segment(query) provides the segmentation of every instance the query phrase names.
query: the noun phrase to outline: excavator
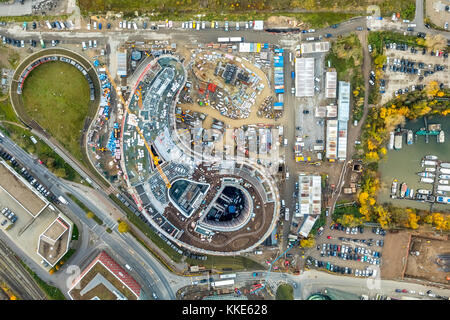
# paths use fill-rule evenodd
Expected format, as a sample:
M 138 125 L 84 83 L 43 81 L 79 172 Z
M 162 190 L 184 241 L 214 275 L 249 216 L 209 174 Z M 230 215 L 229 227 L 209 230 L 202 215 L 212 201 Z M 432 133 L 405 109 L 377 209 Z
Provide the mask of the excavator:
M 99 151 L 104 152 L 108 150 L 104 147 L 100 148 L 98 148 L 97 151 Z
M 154 155 L 141 130 L 138 126 L 135 126 L 136 130 L 143 140 L 146 147 L 152 159 L 154 164 L 161 176 L 165 183 L 167 188 L 170 190 L 171 186 L 170 182 L 167 177 L 161 168 L 159 164 L 159 159 L 158 157 Z M 105 71 L 111 83 L 117 92 L 117 87 L 115 82 L 113 78 L 109 72 L 107 68 L 105 68 Z M 123 104 L 125 108 L 129 114 L 132 114 L 127 105 L 121 94 L 117 94 L 117 95 Z

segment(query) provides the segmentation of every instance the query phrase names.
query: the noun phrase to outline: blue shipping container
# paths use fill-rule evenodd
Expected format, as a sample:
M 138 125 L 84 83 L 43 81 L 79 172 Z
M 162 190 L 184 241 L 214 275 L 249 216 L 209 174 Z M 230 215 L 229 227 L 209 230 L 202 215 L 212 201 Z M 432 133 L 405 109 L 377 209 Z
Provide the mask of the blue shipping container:
M 295 77 L 295 73 L 293 70 L 291 73 L 291 78 L 294 79 Z
M 275 89 L 275 93 L 284 93 L 284 89 Z

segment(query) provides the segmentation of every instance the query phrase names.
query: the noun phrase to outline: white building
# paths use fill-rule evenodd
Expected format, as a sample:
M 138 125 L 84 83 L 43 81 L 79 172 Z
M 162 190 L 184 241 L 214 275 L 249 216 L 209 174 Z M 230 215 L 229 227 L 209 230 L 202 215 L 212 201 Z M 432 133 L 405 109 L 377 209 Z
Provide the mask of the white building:
M 336 71 L 332 71 L 330 72 L 326 72 L 326 85 L 325 92 L 326 98 L 336 98 L 337 80 L 337 73 Z
M 308 216 L 305 220 L 300 229 L 299 232 L 300 235 L 306 238 L 308 236 L 314 225 L 316 220 L 317 220 L 318 216 Z
M 125 52 L 117 52 L 117 75 L 120 77 L 126 77 L 127 75 L 127 53 Z
M 314 96 L 314 58 L 296 58 L 295 69 L 296 97 L 310 97 Z
M 327 123 L 326 145 L 326 158 L 330 159 L 331 160 L 336 160 L 337 158 L 337 147 L 338 125 L 338 121 L 336 120 L 328 120 Z
M 299 203 L 300 209 L 299 213 L 295 213 L 295 217 L 298 217 L 308 215 L 319 215 L 321 212 L 321 177 L 318 175 L 299 175 Z
M 301 44 L 301 53 L 304 54 L 313 53 L 328 52 L 330 48 L 330 43 L 328 42 L 305 42 Z

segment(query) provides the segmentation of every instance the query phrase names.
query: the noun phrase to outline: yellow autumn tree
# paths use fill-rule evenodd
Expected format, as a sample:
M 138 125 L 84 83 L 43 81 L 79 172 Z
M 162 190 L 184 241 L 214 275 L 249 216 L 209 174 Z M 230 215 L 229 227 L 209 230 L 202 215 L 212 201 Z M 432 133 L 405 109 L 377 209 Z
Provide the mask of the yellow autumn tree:
M 374 212 L 376 213 L 378 217 L 377 220 L 380 224 L 382 228 L 386 228 L 389 224 L 391 220 L 389 212 L 381 206 L 375 206 L 374 208 Z
M 122 221 L 121 221 L 118 226 L 118 231 L 121 233 L 125 233 L 129 231 L 130 229 L 129 225 L 126 222 Z
M 420 217 L 414 213 L 409 209 L 407 209 L 408 219 L 405 226 L 412 229 L 417 229 L 418 227 L 418 222 L 420 219 Z
M 426 92 L 430 97 L 435 96 L 436 96 L 439 90 L 439 86 L 437 81 L 430 81 L 426 86 Z
M 300 247 L 307 248 L 313 247 L 315 243 L 315 242 L 314 238 L 310 237 L 309 238 L 303 239 L 300 241 Z

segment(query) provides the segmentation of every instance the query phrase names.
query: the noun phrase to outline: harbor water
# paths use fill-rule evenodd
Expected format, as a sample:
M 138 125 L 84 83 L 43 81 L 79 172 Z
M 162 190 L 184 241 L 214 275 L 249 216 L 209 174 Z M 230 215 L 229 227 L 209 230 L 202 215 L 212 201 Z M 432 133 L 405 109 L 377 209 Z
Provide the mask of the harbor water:
M 388 150 L 387 154 L 379 163 L 379 172 L 381 176 L 381 187 L 378 196 L 378 204 L 390 203 L 397 207 L 409 207 L 427 210 L 431 209 L 431 203 L 418 201 L 410 199 L 391 199 L 390 194 L 391 186 L 394 179 L 398 179 L 398 189 L 402 183 L 406 183 L 408 187 L 414 189 L 414 195 L 420 189 L 426 189 L 431 190 L 434 185 L 420 182 L 420 176 L 416 174 L 425 170 L 421 166 L 421 159 L 427 155 L 433 155 L 437 156 L 439 161 L 446 162 L 450 162 L 450 117 L 428 117 L 428 124 L 441 123 L 441 128 L 445 133 L 445 143 L 437 143 L 436 136 L 429 136 L 429 142 L 426 144 L 424 136 L 418 136 L 414 139 L 414 143 L 409 146 L 406 142 L 406 134 L 403 135 L 403 140 L 402 149 L 398 150 Z M 406 122 L 405 129 L 411 129 L 414 133 L 424 126 L 424 118 Z M 434 203 L 432 208 L 434 212 L 450 212 L 450 205 Z

